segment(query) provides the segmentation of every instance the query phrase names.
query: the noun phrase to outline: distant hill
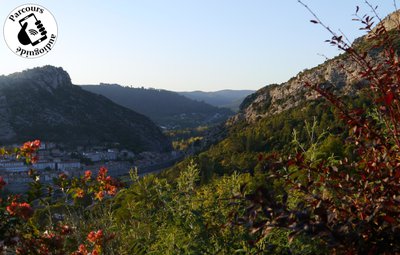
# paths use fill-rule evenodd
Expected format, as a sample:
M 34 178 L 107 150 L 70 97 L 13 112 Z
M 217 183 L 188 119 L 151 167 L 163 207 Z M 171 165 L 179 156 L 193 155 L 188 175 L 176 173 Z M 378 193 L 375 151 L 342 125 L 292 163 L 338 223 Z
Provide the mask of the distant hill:
M 244 98 L 256 91 L 250 90 L 219 90 L 221 91 L 209 92 L 198 91 L 186 92 L 177 92 L 180 94 L 192 99 L 199 101 L 203 101 L 214 106 L 228 108 L 234 111 L 238 111 L 240 105 Z
M 33 139 L 37 139 L 75 145 L 95 145 L 107 143 L 118 143 L 122 146 L 137 151 L 163 151 L 171 149 L 171 144 L 158 127 L 147 117 L 121 106 L 102 96 L 91 93 L 78 86 L 73 85 L 69 76 L 63 69 L 50 66 L 40 67 L 6 76 L 0 76 L 0 143 L 21 142 Z
M 100 85 L 82 85 L 81 87 L 90 92 L 102 95 L 121 105 L 145 115 L 149 117 L 159 125 L 169 128 L 184 128 L 219 123 L 224 121 L 233 114 L 232 110 L 219 108 L 206 103 L 190 99 L 175 92 L 164 90 L 127 87 L 115 84 L 105 84 L 101 83 Z

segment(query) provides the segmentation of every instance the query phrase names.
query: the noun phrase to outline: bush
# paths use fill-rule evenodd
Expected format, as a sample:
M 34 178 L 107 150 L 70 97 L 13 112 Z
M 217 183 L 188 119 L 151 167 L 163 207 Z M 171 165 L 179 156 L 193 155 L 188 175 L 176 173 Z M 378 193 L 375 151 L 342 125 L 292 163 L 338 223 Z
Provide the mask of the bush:
M 265 160 L 271 178 L 281 178 L 286 180 L 286 190 L 281 194 L 262 188 L 250 196 L 243 196 L 249 205 L 247 212 L 238 222 L 252 227 L 248 228 L 257 240 L 264 239 L 274 233 L 275 229 L 286 229 L 290 231 L 289 240 L 305 235 L 315 240 L 323 241 L 331 253 L 350 254 L 390 254 L 400 252 L 400 177 L 400 64 L 397 52 L 398 37 L 394 38 L 393 33 L 398 36 L 399 26 L 394 33 L 386 30 L 382 23 L 372 30 L 373 18 L 367 15 L 357 18 L 363 25 L 362 29 L 370 32 L 366 39 L 370 47 L 367 52 L 360 52 L 344 41 L 343 37 L 335 34 L 317 18 L 311 22 L 320 24 L 334 35 L 329 42 L 345 52 L 362 70 L 359 74 L 359 79 L 367 81 L 372 104 L 368 107 L 353 108 L 329 91 L 316 84 L 305 83 L 306 86 L 318 92 L 336 108 L 339 115 L 351 132 L 346 140 L 349 148 L 354 148 L 355 157 L 341 160 L 319 160 L 310 158 L 303 152 L 273 164 Z M 335 151 L 341 142 L 331 137 L 318 149 L 323 152 Z M 302 198 L 295 207 L 289 205 L 291 200 Z M 380 54 L 375 53 L 377 48 Z M 373 55 L 369 54 L 373 50 Z

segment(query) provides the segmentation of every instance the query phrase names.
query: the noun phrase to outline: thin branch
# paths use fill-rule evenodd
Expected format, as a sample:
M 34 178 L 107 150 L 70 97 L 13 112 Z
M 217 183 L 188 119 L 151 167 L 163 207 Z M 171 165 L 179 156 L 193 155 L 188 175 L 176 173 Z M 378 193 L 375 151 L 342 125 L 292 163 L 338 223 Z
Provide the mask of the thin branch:
M 339 30 L 339 31 L 343 37 L 344 39 L 345 37 L 345 39 L 350 46 L 352 44 L 344 32 L 340 29 Z
M 371 9 L 377 19 L 381 22 L 382 22 L 382 20 L 379 15 L 376 11 L 377 7 L 373 7 L 368 0 L 365 0 L 365 2 Z
M 312 15 L 321 26 L 322 26 L 334 36 L 338 37 L 337 36 L 337 35 L 333 30 L 323 23 L 321 19 L 307 6 L 309 5 L 307 5 L 300 0 L 298 0 L 298 4 L 299 3 L 305 7 Z

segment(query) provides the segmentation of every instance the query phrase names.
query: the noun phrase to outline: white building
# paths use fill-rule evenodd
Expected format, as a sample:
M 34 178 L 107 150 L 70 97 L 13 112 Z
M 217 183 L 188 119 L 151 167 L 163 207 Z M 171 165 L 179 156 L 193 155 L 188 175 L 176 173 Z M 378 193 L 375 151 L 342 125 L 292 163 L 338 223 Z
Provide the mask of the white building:
M 46 161 L 41 161 L 37 162 L 33 164 L 32 163 L 32 168 L 37 170 L 52 169 L 52 170 L 56 169 L 56 164 L 54 162 Z
M 61 171 L 65 171 L 73 169 L 79 169 L 81 167 L 81 163 L 79 162 L 77 162 L 73 161 L 75 162 L 69 161 L 71 162 L 58 162 L 57 165 L 57 170 Z
M 119 154 L 115 151 L 109 150 L 106 152 L 91 152 L 83 153 L 83 156 L 89 159 L 94 162 L 105 161 L 113 161 L 117 159 L 118 155 Z
M 4 162 L 0 162 L 0 170 L 10 172 L 21 172 L 26 171 L 28 170 L 28 166 L 23 163 L 25 162 L 15 161 L 6 161 Z
M 102 160 L 102 157 L 100 153 L 98 152 L 89 152 L 87 153 L 83 153 L 83 156 L 89 159 L 94 162 L 97 162 Z
M 117 159 L 118 154 L 117 152 L 112 150 L 108 150 L 108 151 L 103 153 L 103 158 L 104 160 L 113 161 Z

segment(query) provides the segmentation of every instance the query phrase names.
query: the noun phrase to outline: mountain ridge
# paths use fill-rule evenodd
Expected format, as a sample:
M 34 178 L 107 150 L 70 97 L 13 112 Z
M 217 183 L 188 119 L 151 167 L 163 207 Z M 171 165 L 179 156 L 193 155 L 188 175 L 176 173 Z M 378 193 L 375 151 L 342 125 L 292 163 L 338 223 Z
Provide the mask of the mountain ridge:
M 114 102 L 147 116 L 159 125 L 169 128 L 191 128 L 203 125 L 216 124 L 224 121 L 234 113 L 229 110 L 218 108 L 203 102 L 199 102 L 186 97 L 175 92 L 161 89 L 150 89 L 129 87 L 116 84 L 108 84 L 102 83 L 98 85 L 80 85 L 82 88 L 91 92 L 105 96 Z
M 135 151 L 163 151 L 171 149 L 170 141 L 162 134 L 160 129 L 150 120 L 145 116 L 123 107 L 102 96 L 94 94 L 84 90 L 78 86 L 72 84 L 69 74 L 61 68 L 50 66 L 43 66 L 0 77 L 0 103 L 2 107 L 0 111 L 0 143 L 20 142 L 32 139 L 38 139 L 69 144 L 81 144 L 118 143 Z
M 222 90 L 214 91 L 207 92 L 198 90 L 194 91 L 189 91 L 177 92 L 180 94 L 195 100 L 199 101 L 203 101 L 214 106 L 228 108 L 234 111 L 238 111 L 241 103 L 246 96 L 255 92 L 255 90 L 241 90 L 226 89 Z

